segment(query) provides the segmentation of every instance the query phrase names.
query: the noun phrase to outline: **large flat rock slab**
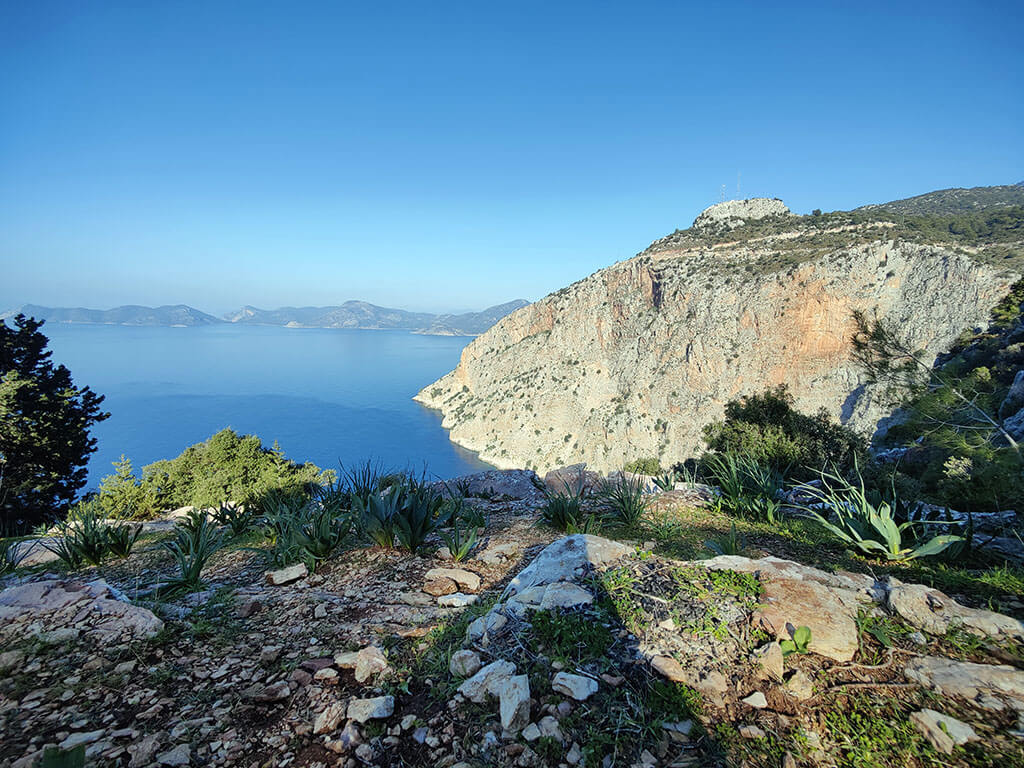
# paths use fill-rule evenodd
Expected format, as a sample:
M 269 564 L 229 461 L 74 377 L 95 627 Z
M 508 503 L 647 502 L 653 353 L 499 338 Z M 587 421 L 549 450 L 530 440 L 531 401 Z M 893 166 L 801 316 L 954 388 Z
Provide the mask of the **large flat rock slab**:
M 151 637 L 163 629 L 164 623 L 149 610 L 118 598 L 103 580 L 88 582 L 51 579 L 14 585 L 0 592 L 0 637 L 17 638 L 56 632 L 64 634 L 83 634 L 104 642 L 113 642 Z
M 1024 637 L 1024 623 L 1014 618 L 990 611 L 963 606 L 939 590 L 922 585 L 901 583 L 891 579 L 888 595 L 888 605 L 891 610 L 909 623 L 933 635 L 944 635 L 952 628 L 959 627 L 974 634 L 999 639 L 1019 639 Z
M 590 534 L 575 534 L 560 539 L 549 545 L 525 568 L 511 580 L 502 598 L 517 594 L 533 587 L 560 582 L 571 582 L 579 578 L 589 565 L 600 565 L 611 562 L 629 554 L 632 550 L 628 545 Z
M 935 691 L 942 696 L 950 696 L 965 699 L 985 709 L 999 710 L 1008 705 L 1019 711 L 1024 711 L 1024 671 L 1008 665 L 992 665 L 961 661 L 941 657 L 925 656 L 910 660 L 905 667 L 905 677 Z

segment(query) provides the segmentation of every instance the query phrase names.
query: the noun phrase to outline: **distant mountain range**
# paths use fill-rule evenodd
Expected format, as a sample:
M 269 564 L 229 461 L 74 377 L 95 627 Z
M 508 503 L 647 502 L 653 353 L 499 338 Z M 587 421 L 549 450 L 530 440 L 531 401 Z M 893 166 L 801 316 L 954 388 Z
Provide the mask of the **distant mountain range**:
M 383 307 L 360 301 L 349 301 L 338 306 L 318 307 L 287 307 L 271 310 L 247 306 L 219 318 L 186 305 L 170 305 L 151 307 L 128 305 L 106 310 L 79 308 L 56 308 L 27 304 L 12 310 L 0 313 L 0 321 L 20 313 L 55 323 L 97 324 L 131 326 L 201 326 L 227 323 L 302 328 L 333 328 L 405 330 L 416 333 L 435 335 L 477 335 L 487 330 L 504 316 L 528 304 L 526 300 L 515 300 L 477 312 L 458 314 L 421 313 Z

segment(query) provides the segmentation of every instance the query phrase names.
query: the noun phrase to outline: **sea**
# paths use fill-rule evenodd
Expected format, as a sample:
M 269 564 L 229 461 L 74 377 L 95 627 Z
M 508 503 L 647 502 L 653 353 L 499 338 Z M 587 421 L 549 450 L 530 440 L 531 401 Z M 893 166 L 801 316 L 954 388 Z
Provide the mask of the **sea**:
M 441 424 L 441 414 L 411 401 L 415 393 L 455 367 L 469 337 L 431 336 L 399 331 L 339 329 L 306 329 L 237 325 L 186 327 L 143 327 L 46 323 L 42 330 L 49 337 L 53 362 L 67 365 L 77 386 L 87 386 L 106 397 L 102 407 L 112 415 L 91 429 L 99 444 L 89 463 L 88 489 L 94 489 L 122 455 L 130 458 L 136 470 L 154 461 L 177 456 L 183 449 L 229 426 L 240 433 L 258 435 L 268 448 L 276 441 L 289 459 L 335 469 L 374 459 L 387 468 L 407 469 L 443 480 L 492 467 L 451 442 Z

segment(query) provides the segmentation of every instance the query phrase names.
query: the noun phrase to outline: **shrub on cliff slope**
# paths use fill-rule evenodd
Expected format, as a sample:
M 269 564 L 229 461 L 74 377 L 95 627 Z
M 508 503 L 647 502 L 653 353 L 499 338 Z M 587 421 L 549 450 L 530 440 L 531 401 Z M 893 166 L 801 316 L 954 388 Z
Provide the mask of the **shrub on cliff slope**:
M 75 386 L 67 367 L 51 363 L 47 337 L 39 331 L 43 322 L 18 314 L 12 327 L 0 320 L 0 531 L 26 527 L 56 517 L 59 510 L 66 507 L 85 483 L 87 457 L 95 451 L 96 441 L 89 434 L 90 427 L 110 416 L 99 409 L 104 398 L 85 387 Z
M 983 332 L 965 334 L 956 347 L 931 367 L 920 353 L 901 342 L 897 331 L 863 315 L 857 317 L 858 333 L 855 342 L 862 365 L 872 378 L 886 385 L 894 405 L 901 406 L 900 422 L 885 434 L 885 444 L 907 447 L 897 466 L 887 471 L 899 482 L 916 485 L 924 499 L 963 511 L 981 512 L 1024 507 L 1024 463 L 1019 436 L 1007 424 L 1021 405 L 1008 395 L 1017 374 L 1024 366 L 1024 281 L 1017 282 L 1003 301 L 993 309 L 991 326 Z
M 794 479 L 807 480 L 814 478 L 822 467 L 833 467 L 845 472 L 866 452 L 867 440 L 851 429 L 834 422 L 823 409 L 813 417 L 802 413 L 793 408 L 793 399 L 784 385 L 757 395 L 752 395 L 731 401 L 725 407 L 725 419 L 704 427 L 705 440 L 709 450 L 719 453 L 745 456 L 768 465 Z
M 312 463 L 298 464 L 285 458 L 279 448 L 266 449 L 256 435 L 240 436 L 230 428 L 226 428 L 205 441 L 189 447 L 175 459 L 159 461 L 144 467 L 142 485 L 147 492 L 152 492 L 160 509 L 168 509 L 191 505 L 198 507 L 218 506 L 223 501 L 254 502 L 272 490 L 288 494 L 298 493 L 333 478 L 333 471 L 322 471 Z

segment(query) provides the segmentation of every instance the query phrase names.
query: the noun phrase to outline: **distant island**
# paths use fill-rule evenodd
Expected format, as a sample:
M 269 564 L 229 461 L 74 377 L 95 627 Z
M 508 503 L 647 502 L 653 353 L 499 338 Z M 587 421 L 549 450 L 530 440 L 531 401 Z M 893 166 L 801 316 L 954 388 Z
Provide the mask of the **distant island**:
M 80 308 L 57 308 L 28 304 L 0 313 L 0 321 L 20 313 L 53 323 L 188 327 L 222 324 L 239 324 L 302 328 L 366 329 L 379 330 L 404 330 L 414 333 L 433 335 L 474 336 L 483 333 L 506 315 L 529 304 L 526 300 L 518 299 L 475 312 L 456 314 L 422 313 L 383 307 L 360 301 L 348 301 L 338 306 L 316 307 L 286 307 L 270 310 L 245 306 L 220 318 L 186 305 L 168 305 L 157 307 L 126 305 L 107 310 Z

